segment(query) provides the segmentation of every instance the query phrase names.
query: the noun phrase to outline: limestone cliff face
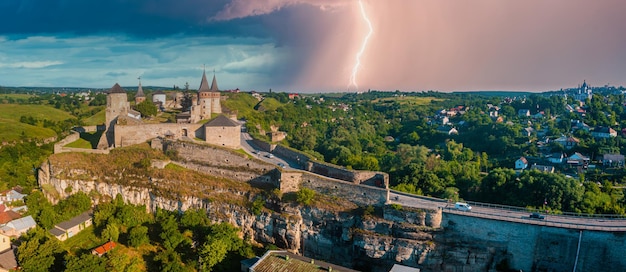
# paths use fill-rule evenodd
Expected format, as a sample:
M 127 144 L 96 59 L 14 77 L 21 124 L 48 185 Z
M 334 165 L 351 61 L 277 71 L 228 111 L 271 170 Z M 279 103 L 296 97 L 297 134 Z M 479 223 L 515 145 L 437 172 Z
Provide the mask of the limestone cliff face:
M 80 191 L 90 194 L 95 202 L 112 198 L 121 193 L 126 202 L 134 204 L 145 205 L 150 212 L 157 208 L 182 211 L 192 208 L 206 209 L 213 222 L 228 222 L 240 228 L 243 237 L 256 242 L 273 244 L 296 253 L 364 271 L 387 271 L 395 263 L 402 263 L 409 266 L 420 267 L 424 271 L 489 271 L 505 256 L 505 252 L 496 246 L 469 242 L 459 243 L 457 239 L 449 236 L 440 228 L 442 219 L 441 211 L 386 207 L 374 215 L 365 216 L 352 212 L 339 212 L 309 207 L 304 207 L 291 203 L 266 203 L 266 207 L 272 207 L 256 215 L 243 205 L 214 202 L 193 196 L 174 196 L 161 192 L 160 184 L 164 182 L 151 177 L 134 176 L 123 186 L 106 180 L 114 179 L 116 173 L 112 173 L 106 177 L 91 177 L 81 169 L 61 167 L 46 161 L 41 167 L 38 174 L 39 182 L 48 198 L 54 202 Z M 247 192 L 226 189 L 225 193 L 235 197 L 243 196 L 251 199 Z

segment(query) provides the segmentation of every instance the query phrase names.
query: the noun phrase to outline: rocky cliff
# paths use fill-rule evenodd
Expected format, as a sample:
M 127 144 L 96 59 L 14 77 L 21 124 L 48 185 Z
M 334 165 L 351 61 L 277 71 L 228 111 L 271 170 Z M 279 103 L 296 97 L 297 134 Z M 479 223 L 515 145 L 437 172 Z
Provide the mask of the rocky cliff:
M 448 233 L 441 228 L 442 214 L 441 210 L 424 210 L 394 206 L 363 207 L 336 196 L 325 196 L 318 193 L 313 204 L 304 208 L 288 198 L 287 194 L 281 197 L 270 194 L 271 190 L 254 187 L 248 182 L 221 178 L 185 169 L 179 165 L 173 165 L 155 151 L 150 149 L 126 150 L 112 150 L 110 155 L 73 153 L 55 154 L 41 166 L 38 175 L 39 182 L 46 196 L 53 202 L 79 191 L 89 194 L 96 203 L 110 199 L 120 193 L 126 202 L 145 206 L 151 212 L 158 208 L 183 211 L 194 208 L 205 209 L 214 222 L 228 222 L 240 228 L 242 236 L 259 243 L 271 243 L 296 253 L 364 271 L 387 271 L 395 262 L 420 268 L 424 271 L 489 271 L 506 264 L 506 245 L 477 240 L 457 239 L 454 233 Z M 255 199 L 261 198 L 265 200 L 261 213 L 254 214 L 250 208 Z M 152 168 L 145 164 L 151 160 Z M 233 167 L 224 169 L 232 172 Z M 261 175 L 263 171 L 253 170 Z

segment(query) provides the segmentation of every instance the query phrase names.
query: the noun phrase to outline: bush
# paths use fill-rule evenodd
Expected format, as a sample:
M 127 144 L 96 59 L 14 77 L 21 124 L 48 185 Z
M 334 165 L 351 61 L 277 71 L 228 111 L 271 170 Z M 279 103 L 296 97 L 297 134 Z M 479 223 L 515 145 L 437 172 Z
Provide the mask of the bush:
M 314 190 L 307 188 L 302 188 L 297 192 L 296 197 L 296 201 L 301 204 L 304 205 L 310 205 L 312 200 L 314 199 L 316 193 Z
M 265 202 L 266 201 L 262 198 L 264 197 L 258 197 L 253 201 L 251 209 L 254 215 L 260 215 L 263 209 Z

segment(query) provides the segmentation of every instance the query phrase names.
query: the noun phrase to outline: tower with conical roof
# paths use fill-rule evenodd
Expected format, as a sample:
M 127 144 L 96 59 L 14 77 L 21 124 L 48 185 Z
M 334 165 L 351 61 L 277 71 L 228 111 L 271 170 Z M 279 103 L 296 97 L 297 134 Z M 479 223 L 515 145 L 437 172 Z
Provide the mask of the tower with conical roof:
M 106 123 L 107 129 L 113 125 L 118 116 L 128 115 L 129 105 L 126 91 L 117 83 L 108 91 L 107 98 L 107 104 L 105 114 Z
M 145 101 L 146 97 L 143 91 L 141 83 L 141 77 L 139 77 L 139 82 L 137 94 L 135 96 L 135 104 L 138 104 L 144 101 Z
M 213 104 L 211 100 L 212 100 L 211 90 L 209 87 L 205 72 L 203 69 L 203 73 L 199 89 L 198 90 L 198 100 L 197 109 L 194 113 L 198 115 L 197 118 L 191 118 L 196 119 L 192 121 L 198 121 L 204 119 L 210 119 L 212 110 L 211 108 Z
M 212 105 L 211 107 L 212 113 L 222 113 L 221 106 L 220 95 L 215 74 L 215 70 L 214 73 L 210 90 L 210 94 Z

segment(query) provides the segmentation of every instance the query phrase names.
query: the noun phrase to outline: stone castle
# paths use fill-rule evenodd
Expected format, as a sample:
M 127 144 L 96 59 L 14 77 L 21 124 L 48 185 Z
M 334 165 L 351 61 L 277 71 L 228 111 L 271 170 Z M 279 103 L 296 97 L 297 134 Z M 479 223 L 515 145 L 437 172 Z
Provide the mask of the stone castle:
M 201 139 L 210 144 L 232 148 L 239 148 L 240 140 L 241 124 L 237 121 L 222 115 L 221 96 L 215 75 L 210 88 L 204 70 L 198 93 L 189 94 L 184 98 L 191 102 L 185 109 L 179 102 L 182 112 L 176 115 L 176 123 L 145 123 L 141 118 L 141 114 L 131 108 L 126 91 L 117 83 L 108 91 L 107 96 L 105 130 L 98 144 L 98 149 L 106 149 L 131 145 L 145 142 L 150 139 L 159 137 L 176 140 L 186 140 Z M 165 93 L 155 93 L 152 100 L 162 108 L 166 101 Z M 135 100 L 136 104 L 143 102 L 146 98 L 140 82 Z M 183 95 L 177 93 L 174 97 L 180 101 Z M 211 120 L 212 114 L 220 114 L 215 118 Z M 204 120 L 210 120 L 206 122 L 200 122 Z

